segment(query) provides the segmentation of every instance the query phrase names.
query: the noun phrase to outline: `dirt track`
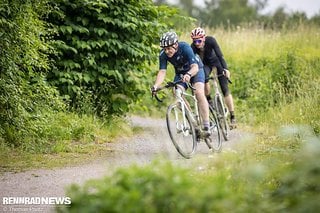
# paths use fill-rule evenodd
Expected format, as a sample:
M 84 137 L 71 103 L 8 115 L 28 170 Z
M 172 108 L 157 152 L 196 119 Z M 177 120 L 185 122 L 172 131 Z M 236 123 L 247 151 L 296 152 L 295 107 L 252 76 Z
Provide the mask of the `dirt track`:
M 151 119 L 136 117 L 131 118 L 132 125 L 143 127 L 145 130 L 143 133 L 132 138 L 122 139 L 110 145 L 113 151 L 104 159 L 94 160 L 85 164 L 56 169 L 31 170 L 26 172 L 14 173 L 8 172 L 0 176 L 0 198 L 1 196 L 0 212 L 54 212 L 53 205 L 38 205 L 34 206 L 26 205 L 3 205 L 3 197 L 64 197 L 66 187 L 73 183 L 82 184 L 87 180 L 101 177 L 112 174 L 117 168 L 129 166 L 133 164 L 141 165 L 150 163 L 154 159 L 163 157 L 181 165 L 189 165 L 192 160 L 186 160 L 179 156 L 170 141 L 166 128 L 165 119 Z M 223 151 L 233 150 L 234 145 L 247 138 L 248 134 L 241 133 L 239 130 L 232 130 L 230 136 L 230 140 L 223 143 Z M 203 157 L 211 157 L 219 154 L 212 154 L 204 143 L 200 143 L 194 158 Z

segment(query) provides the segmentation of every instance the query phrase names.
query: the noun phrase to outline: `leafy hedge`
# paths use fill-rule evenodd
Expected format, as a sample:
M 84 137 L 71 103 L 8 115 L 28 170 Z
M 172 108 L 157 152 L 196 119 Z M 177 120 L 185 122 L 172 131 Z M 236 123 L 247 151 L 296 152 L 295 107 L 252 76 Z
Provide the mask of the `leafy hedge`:
M 50 11 L 46 6 L 46 0 L 27 1 L 15 0 L 10 1 L 2 0 L 0 6 L 0 98 L 0 142 L 4 141 L 11 146 L 22 144 L 24 139 L 29 133 L 34 134 L 36 130 L 36 126 L 32 125 L 32 121 L 39 118 L 44 109 L 48 111 L 63 110 L 64 106 L 56 90 L 47 84 L 44 77 L 49 65 L 47 54 L 49 50 L 49 45 L 43 40 L 47 34 L 46 29 L 46 25 L 41 19 Z
M 53 45 L 57 51 L 52 57 L 56 63 L 55 68 L 50 72 L 49 79 L 52 84 L 58 87 L 62 95 L 68 98 L 72 107 L 80 112 L 95 113 L 100 116 L 121 115 L 128 111 L 128 107 L 142 92 L 139 79 L 146 78 L 150 69 L 148 64 L 156 59 L 158 50 L 157 46 L 160 32 L 167 25 L 162 20 L 162 15 L 165 11 L 170 12 L 168 8 L 162 7 L 158 9 L 150 0 L 137 1 L 109 0 L 98 1 L 94 0 L 74 1 L 60 0 L 51 2 L 53 8 L 60 9 L 49 15 L 48 22 L 54 25 L 55 33 Z

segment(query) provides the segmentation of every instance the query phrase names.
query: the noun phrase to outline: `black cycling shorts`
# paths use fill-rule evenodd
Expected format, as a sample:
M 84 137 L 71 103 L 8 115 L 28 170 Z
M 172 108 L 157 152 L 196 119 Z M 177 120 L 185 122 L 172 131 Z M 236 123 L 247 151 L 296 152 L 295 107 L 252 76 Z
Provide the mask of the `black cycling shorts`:
M 229 95 L 230 94 L 228 86 L 228 80 L 224 74 L 223 76 L 223 72 L 224 70 L 222 66 L 219 66 L 211 68 L 209 66 L 205 65 L 204 64 L 205 78 L 205 82 L 206 84 L 209 80 L 209 75 L 211 74 L 212 70 L 217 70 L 217 73 L 215 73 L 219 76 L 218 79 L 221 90 L 224 96 L 224 97 Z

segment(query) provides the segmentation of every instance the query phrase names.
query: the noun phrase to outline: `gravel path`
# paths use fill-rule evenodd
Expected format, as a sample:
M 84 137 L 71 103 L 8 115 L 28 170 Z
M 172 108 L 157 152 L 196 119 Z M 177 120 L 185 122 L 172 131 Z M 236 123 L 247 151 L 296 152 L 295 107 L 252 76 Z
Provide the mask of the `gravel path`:
M 94 160 L 86 164 L 55 169 L 47 169 L 33 170 L 17 173 L 7 172 L 0 176 L 0 198 L 1 196 L 0 212 L 54 212 L 54 205 L 3 205 L 5 197 L 65 197 L 65 188 L 73 183 L 81 184 L 90 179 L 100 178 L 106 175 L 112 174 L 117 168 L 129 166 L 133 164 L 143 165 L 149 163 L 156 158 L 166 158 L 177 164 L 189 166 L 192 161 L 184 159 L 178 155 L 169 138 L 164 119 L 152 119 L 137 117 L 133 117 L 130 119 L 133 125 L 142 127 L 146 130 L 143 133 L 131 138 L 122 139 L 109 145 L 114 151 L 104 159 Z M 223 151 L 229 151 L 234 149 L 234 145 L 247 138 L 249 134 L 244 134 L 237 130 L 232 130 L 230 136 L 230 141 L 223 143 Z M 203 158 L 211 157 L 219 154 L 212 154 L 204 143 L 200 143 L 197 152 L 193 158 Z

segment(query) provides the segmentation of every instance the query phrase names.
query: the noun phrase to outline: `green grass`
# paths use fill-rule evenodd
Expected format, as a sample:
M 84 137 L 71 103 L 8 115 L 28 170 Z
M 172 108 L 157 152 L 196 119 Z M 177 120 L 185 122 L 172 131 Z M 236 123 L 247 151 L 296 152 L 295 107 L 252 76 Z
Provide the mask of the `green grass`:
M 45 115 L 39 120 L 33 120 L 36 122 L 37 130 L 33 131 L 33 135 L 28 134 L 28 137 L 21 139 L 21 146 L 13 147 L 9 147 L 4 141 L 0 141 L 0 171 L 19 171 L 31 169 L 44 168 L 61 167 L 67 164 L 74 164 L 105 156 L 111 151 L 107 145 L 120 137 L 129 137 L 141 131 L 141 129 L 130 126 L 125 119 L 117 118 L 113 118 L 106 122 L 92 116 L 81 116 L 71 113 L 61 113 Z
M 297 50 L 299 55 L 308 59 L 320 58 L 319 47 L 320 49 L 319 38 L 320 32 L 316 26 L 305 26 L 301 25 L 297 28 L 291 30 L 275 31 L 268 29 L 263 29 L 256 27 L 242 28 L 244 27 L 239 28 L 235 31 L 229 31 L 221 29 L 207 29 L 207 35 L 214 35 L 218 41 L 222 48 L 225 58 L 240 62 L 249 62 L 248 59 L 253 60 L 259 59 L 265 57 L 272 59 L 274 59 L 283 54 L 283 52 L 289 49 Z

